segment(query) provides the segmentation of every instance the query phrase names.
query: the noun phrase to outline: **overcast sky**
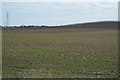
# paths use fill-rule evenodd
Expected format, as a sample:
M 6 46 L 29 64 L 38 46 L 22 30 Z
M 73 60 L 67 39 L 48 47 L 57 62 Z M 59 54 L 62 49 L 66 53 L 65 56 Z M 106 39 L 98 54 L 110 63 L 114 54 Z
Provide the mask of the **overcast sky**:
M 9 24 L 12 25 L 33 25 L 62 25 L 67 24 L 84 23 L 88 22 L 103 21 L 117 21 L 118 19 L 118 3 L 116 2 L 3 2 L 5 3 L 0 3 L 0 7 L 2 4 L 2 12 L 0 12 L 0 16 L 1 14 L 3 18 L 4 19 L 0 18 L 0 25 L 3 24 L 3 25 L 6 24 L 6 12 L 9 12 Z

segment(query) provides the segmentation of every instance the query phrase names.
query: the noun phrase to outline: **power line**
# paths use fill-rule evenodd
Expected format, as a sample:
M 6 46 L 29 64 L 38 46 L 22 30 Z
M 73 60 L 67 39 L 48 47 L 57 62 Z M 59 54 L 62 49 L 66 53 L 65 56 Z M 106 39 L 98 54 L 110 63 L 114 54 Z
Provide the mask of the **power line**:
M 7 11 L 7 17 L 6 15 L 7 21 L 6 25 L 9 26 L 9 13 Z

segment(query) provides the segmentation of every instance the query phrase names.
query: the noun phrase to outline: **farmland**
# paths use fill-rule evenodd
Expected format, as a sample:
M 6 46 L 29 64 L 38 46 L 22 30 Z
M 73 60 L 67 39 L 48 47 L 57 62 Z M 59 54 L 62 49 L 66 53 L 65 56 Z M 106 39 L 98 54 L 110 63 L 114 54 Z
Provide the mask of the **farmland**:
M 92 29 L 84 28 L 47 28 L 43 29 L 21 28 L 12 29 L 8 28 L 4 28 L 3 31 L 3 51 L 2 55 L 3 63 L 3 77 L 6 78 L 15 78 L 24 77 L 35 78 L 33 77 L 40 78 L 69 78 L 67 77 L 74 78 L 103 78 L 115 78 L 119 76 L 117 76 L 118 68 L 118 31 L 115 29 L 108 29 L 90 28 Z

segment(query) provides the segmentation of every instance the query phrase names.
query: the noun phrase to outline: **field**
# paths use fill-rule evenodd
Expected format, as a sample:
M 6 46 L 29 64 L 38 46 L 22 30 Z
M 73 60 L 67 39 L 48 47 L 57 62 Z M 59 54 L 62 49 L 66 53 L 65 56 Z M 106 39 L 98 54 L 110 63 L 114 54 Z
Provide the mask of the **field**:
M 3 40 L 3 54 L 2 52 L 3 58 L 2 56 L 3 62 L 3 77 L 6 78 L 35 78 L 87 78 L 115 78 L 119 76 L 117 76 L 118 68 L 118 31 L 114 29 L 108 29 L 90 28 L 92 29 L 84 28 L 53 28 L 33 29 L 29 28 L 23 29 L 21 28 L 11 29 L 7 28 L 9 29 L 3 29 L 3 37 L 2 42 Z

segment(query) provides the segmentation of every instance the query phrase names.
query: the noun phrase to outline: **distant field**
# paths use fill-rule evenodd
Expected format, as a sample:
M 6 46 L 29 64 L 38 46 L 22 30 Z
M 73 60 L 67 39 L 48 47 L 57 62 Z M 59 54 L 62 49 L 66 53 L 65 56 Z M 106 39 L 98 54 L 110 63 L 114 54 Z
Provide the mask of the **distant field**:
M 45 78 L 47 77 L 52 78 L 56 78 L 60 77 L 66 78 L 70 77 L 71 78 L 89 78 L 93 77 L 98 78 L 114 78 L 119 76 L 117 76 L 118 68 L 118 31 L 114 29 L 100 29 L 94 28 L 90 29 L 86 28 L 55 28 L 35 29 L 31 29 L 27 28 L 29 29 L 3 29 L 3 57 L 3 77 L 15 77 L 26 77 L 35 78 L 33 77 L 40 78 Z

